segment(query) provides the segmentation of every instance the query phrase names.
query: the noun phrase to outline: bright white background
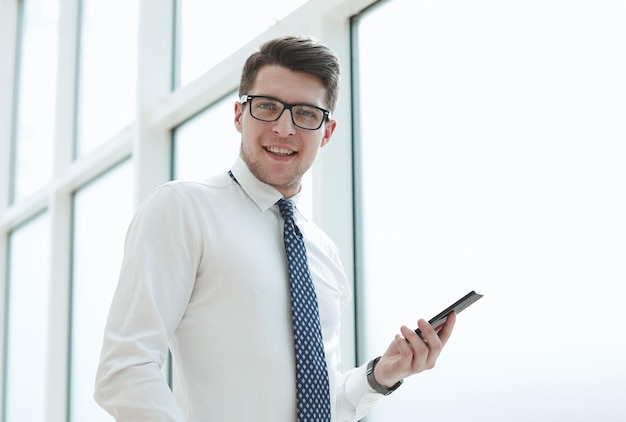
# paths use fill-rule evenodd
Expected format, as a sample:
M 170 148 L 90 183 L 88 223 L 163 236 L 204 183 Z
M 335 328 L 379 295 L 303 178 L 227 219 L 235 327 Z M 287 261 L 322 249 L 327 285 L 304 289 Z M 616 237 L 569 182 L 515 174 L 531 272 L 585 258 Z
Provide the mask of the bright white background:
M 359 94 L 362 170 L 362 257 L 364 290 L 361 310 L 366 358 L 382 352 L 401 323 L 414 327 L 417 317 L 428 318 L 473 288 L 486 296 L 459 316 L 456 330 L 434 371 L 413 378 L 380 405 L 369 419 L 377 421 L 626 421 L 626 333 L 623 312 L 626 284 L 626 4 L 622 1 L 426 1 L 394 0 L 365 14 L 359 25 Z

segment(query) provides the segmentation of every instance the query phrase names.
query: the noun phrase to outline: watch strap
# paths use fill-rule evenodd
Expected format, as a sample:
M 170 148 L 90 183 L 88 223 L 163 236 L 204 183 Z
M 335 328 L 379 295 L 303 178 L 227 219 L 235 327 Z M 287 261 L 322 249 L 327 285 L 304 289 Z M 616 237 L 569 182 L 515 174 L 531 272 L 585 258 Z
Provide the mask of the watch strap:
M 367 368 L 366 372 L 367 376 L 367 380 L 370 386 L 377 392 L 386 396 L 390 394 L 398 388 L 400 387 L 404 380 L 401 380 L 392 386 L 388 388 L 381 385 L 377 382 L 374 376 L 374 370 L 377 364 L 381 357 L 379 356 L 369 362 Z

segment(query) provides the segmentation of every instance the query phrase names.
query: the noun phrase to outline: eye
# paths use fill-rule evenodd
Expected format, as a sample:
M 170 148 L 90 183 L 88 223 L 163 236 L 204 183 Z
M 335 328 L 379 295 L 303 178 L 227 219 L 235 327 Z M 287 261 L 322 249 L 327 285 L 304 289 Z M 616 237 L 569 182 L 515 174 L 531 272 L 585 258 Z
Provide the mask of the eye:
M 314 120 L 319 118 L 321 113 L 322 112 L 318 109 L 313 107 L 307 106 L 299 106 L 297 109 L 297 114 L 302 117 L 308 119 L 312 119 Z
M 276 102 L 273 102 L 269 100 L 263 99 L 259 99 L 256 103 L 256 107 L 263 110 L 267 110 L 269 111 L 276 110 L 278 107 Z

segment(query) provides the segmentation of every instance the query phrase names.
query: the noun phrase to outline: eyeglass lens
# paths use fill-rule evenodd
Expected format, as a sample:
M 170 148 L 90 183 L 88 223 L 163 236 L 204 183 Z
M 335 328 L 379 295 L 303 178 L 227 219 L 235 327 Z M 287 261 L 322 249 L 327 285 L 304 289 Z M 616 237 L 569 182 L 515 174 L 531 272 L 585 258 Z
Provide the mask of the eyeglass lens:
M 270 98 L 262 97 L 254 97 L 250 103 L 250 111 L 252 116 L 257 119 L 268 122 L 277 120 L 282 114 L 286 106 L 279 101 Z M 304 129 L 318 129 L 321 125 L 325 117 L 323 110 L 313 106 L 305 105 L 291 105 L 291 114 L 292 120 L 295 125 Z

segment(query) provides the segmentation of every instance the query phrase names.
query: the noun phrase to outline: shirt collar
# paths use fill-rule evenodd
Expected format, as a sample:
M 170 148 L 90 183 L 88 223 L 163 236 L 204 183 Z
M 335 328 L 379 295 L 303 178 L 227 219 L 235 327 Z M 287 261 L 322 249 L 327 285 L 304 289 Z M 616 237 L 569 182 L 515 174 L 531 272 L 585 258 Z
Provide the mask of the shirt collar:
M 275 188 L 257 179 L 250 171 L 247 165 L 239 155 L 231 169 L 231 171 L 237 182 L 246 193 L 256 204 L 263 212 L 275 204 L 278 200 L 283 198 L 282 194 Z M 292 200 L 297 205 L 300 195 L 299 193 L 288 199 Z

